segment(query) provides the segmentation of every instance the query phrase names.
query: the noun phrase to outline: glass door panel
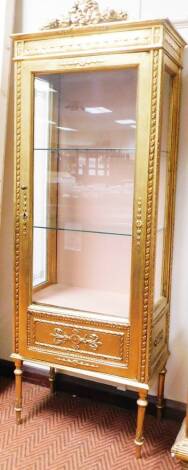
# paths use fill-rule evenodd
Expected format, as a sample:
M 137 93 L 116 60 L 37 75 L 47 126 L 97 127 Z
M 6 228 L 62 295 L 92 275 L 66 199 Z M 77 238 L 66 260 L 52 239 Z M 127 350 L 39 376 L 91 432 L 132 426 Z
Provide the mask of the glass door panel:
M 136 141 L 136 118 L 137 68 L 123 70 L 99 72 L 71 73 L 40 76 L 35 76 L 34 149 L 34 158 L 33 271 L 33 302 L 108 315 L 116 315 L 125 318 L 129 317 L 131 265 L 132 227 Z

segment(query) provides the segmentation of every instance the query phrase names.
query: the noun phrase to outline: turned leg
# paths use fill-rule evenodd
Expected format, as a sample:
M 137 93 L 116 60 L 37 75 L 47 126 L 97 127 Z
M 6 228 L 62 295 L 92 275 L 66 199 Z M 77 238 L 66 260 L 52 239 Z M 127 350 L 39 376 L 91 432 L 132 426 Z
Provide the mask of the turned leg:
M 22 367 L 22 360 L 18 359 L 16 359 L 15 362 L 15 367 L 16 367 L 14 371 L 15 377 L 16 395 L 16 402 L 15 406 L 16 418 L 16 424 L 20 424 L 21 422 L 22 401 L 22 372 L 23 374 Z
M 55 391 L 55 369 L 54 367 L 50 367 L 49 374 L 49 380 L 51 393 L 54 393 Z
M 137 401 L 138 408 L 137 419 L 136 437 L 135 441 L 136 447 L 136 458 L 141 458 L 141 449 L 144 441 L 143 434 L 143 428 L 145 415 L 146 407 L 148 403 L 147 398 L 147 391 L 143 390 L 145 391 L 141 390 L 143 391 L 139 391 L 139 398 Z
M 162 416 L 162 412 L 164 407 L 164 389 L 165 381 L 166 369 L 165 366 L 159 374 L 158 383 L 157 402 L 156 401 L 157 414 L 157 419 L 160 420 Z

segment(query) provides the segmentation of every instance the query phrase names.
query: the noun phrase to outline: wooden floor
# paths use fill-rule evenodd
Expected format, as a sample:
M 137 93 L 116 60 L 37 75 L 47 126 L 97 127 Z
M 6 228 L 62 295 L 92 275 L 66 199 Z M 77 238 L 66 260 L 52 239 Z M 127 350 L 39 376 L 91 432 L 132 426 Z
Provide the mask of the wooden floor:
M 173 420 L 165 420 L 158 424 L 155 417 L 147 415 L 145 425 L 145 443 L 142 460 L 135 461 L 134 454 L 135 413 L 131 411 L 107 404 L 58 392 L 55 396 L 51 396 L 48 388 L 27 383 L 23 384 L 23 422 L 20 426 L 16 426 L 14 412 L 14 382 L 4 378 L 0 384 L 1 401 L 0 434 L 0 470 L 146 470 L 167 470 L 180 469 L 180 465 L 171 458 L 170 449 L 174 441 L 180 425 Z

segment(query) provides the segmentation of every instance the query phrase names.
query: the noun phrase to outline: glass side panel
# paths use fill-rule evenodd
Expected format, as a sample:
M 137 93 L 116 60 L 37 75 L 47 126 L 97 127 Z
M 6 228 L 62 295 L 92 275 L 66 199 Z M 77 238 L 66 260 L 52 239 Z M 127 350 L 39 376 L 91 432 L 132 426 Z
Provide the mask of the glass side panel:
M 131 266 L 132 226 L 136 137 L 136 116 L 137 68 L 109 72 L 94 72 L 35 76 L 34 151 L 34 202 L 33 225 L 33 302 L 110 315 L 116 315 L 127 318 L 129 313 Z
M 160 160 L 159 186 L 158 209 L 157 229 L 156 248 L 155 276 L 154 302 L 157 303 L 163 294 L 162 289 L 163 262 L 164 256 L 164 245 L 166 230 L 166 205 L 167 185 L 168 173 L 169 151 L 169 144 L 168 139 L 169 129 L 170 111 L 170 107 L 172 91 L 172 77 L 165 71 L 163 104 L 162 119 L 161 149 Z
M 45 119 L 49 114 L 49 83 L 44 81 L 44 82 L 36 78 L 35 81 L 35 109 L 34 132 L 35 140 L 34 145 L 44 148 L 48 147 L 50 142 L 49 137 L 49 131 L 48 126 L 44 126 Z M 34 225 L 39 217 L 42 225 L 46 225 L 47 215 L 47 196 L 48 174 L 48 153 L 44 150 L 43 150 L 37 163 L 34 167 Z M 41 231 L 35 231 L 33 239 L 33 287 L 46 281 L 47 277 L 47 265 L 46 260 L 47 242 L 46 233 Z

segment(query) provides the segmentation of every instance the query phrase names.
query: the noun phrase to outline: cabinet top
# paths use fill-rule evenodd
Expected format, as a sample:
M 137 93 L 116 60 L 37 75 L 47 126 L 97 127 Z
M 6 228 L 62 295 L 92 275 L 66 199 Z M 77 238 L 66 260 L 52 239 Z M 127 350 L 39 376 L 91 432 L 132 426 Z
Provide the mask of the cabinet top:
M 14 59 L 17 60 L 43 57 L 43 58 L 65 53 L 75 53 L 79 45 L 79 53 L 83 51 L 98 53 L 101 49 L 108 51 L 115 47 L 119 51 L 145 51 L 162 48 L 181 66 L 182 60 L 182 51 L 186 44 L 184 40 L 168 19 L 159 19 L 157 20 L 146 20 L 130 22 L 131 21 L 114 21 L 110 22 L 79 26 L 74 25 L 62 28 L 52 29 L 46 29 L 32 33 L 21 33 L 11 35 L 15 42 L 15 50 Z M 87 35 L 87 44 L 84 42 Z M 116 36 L 115 43 L 114 43 L 114 36 Z
M 27 40 L 43 39 L 49 37 L 70 36 L 74 35 L 89 34 L 101 32 L 118 31 L 140 30 L 145 29 L 150 29 L 158 27 L 158 28 L 170 30 L 177 38 L 184 48 L 185 44 L 186 45 L 185 41 L 173 25 L 168 18 L 161 19 L 149 20 L 121 21 L 117 21 L 101 23 L 93 24 L 84 26 L 78 26 L 62 27 L 45 29 L 45 28 L 38 31 L 26 33 L 15 33 L 10 36 L 15 40 Z

